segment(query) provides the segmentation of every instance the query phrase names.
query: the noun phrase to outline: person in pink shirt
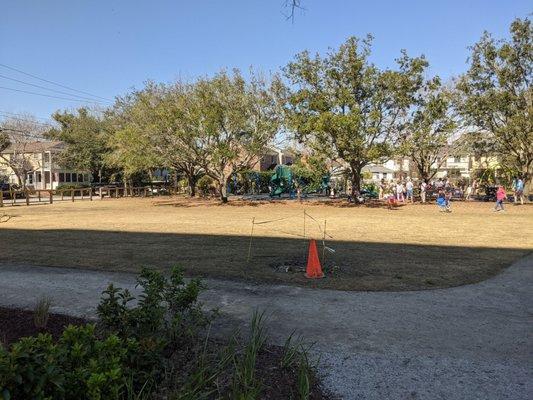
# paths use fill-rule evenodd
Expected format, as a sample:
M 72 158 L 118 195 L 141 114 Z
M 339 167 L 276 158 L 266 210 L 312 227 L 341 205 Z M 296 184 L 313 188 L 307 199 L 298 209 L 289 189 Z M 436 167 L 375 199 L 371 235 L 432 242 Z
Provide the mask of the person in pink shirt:
M 496 202 L 495 206 L 494 211 L 505 211 L 504 209 L 503 202 L 506 197 L 506 193 L 505 188 L 501 185 L 499 185 L 496 194 Z

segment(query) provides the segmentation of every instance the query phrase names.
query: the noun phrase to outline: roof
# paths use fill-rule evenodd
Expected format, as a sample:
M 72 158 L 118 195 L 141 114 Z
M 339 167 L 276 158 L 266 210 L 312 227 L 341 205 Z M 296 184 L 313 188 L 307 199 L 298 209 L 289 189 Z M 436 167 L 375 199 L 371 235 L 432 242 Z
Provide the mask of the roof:
M 363 173 L 364 172 L 379 173 L 394 173 L 394 171 L 393 170 L 381 165 L 368 165 L 362 168 Z
M 2 153 L 11 153 L 15 152 L 22 153 L 38 153 L 46 151 L 57 152 L 61 151 L 65 146 L 64 142 L 58 141 L 27 141 L 23 142 L 19 142 L 11 143 L 7 148 L 2 151 Z

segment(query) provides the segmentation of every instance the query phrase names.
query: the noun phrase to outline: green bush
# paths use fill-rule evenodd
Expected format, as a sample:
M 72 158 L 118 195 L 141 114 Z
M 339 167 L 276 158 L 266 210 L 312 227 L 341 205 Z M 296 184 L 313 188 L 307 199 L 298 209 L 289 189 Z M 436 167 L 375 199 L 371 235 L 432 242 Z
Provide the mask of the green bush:
M 214 188 L 214 180 L 210 177 L 206 175 L 204 175 L 199 179 L 197 183 L 197 187 L 201 196 L 206 197 L 210 195 Z
M 60 190 L 77 189 L 88 188 L 92 185 L 89 184 L 77 183 L 62 183 L 57 186 L 56 190 Z
M 124 390 L 124 381 L 127 371 L 124 367 L 128 346 L 116 336 L 112 335 L 100 340 L 96 335 L 94 325 L 79 326 L 81 327 L 70 326 L 66 328 L 58 342 L 54 343 L 50 334 L 40 334 L 35 337 L 24 338 L 12 345 L 11 350 L 0 350 L 0 391 L 4 400 L 15 399 L 62 399 L 69 400 L 88 399 L 93 400 L 122 398 Z
M 168 279 L 159 272 L 143 268 L 137 280 L 138 287 L 142 288 L 142 294 L 136 299 L 128 291 L 109 285 L 97 310 L 100 322 L 99 327 L 104 333 L 116 335 L 124 341 L 135 338 L 135 351 L 129 354 L 129 363 L 132 367 L 132 381 L 134 389 L 138 389 L 148 382 L 151 384 L 155 382 L 163 369 L 166 354 L 187 345 L 196 338 L 199 329 L 203 327 L 208 321 L 201 309 L 201 305 L 196 301 L 202 287 L 199 280 L 194 279 L 185 284 L 183 277 L 183 272 L 180 268 L 174 267 Z M 130 305 L 134 300 L 138 301 L 135 306 Z
M 175 267 L 168 278 L 153 270 L 143 269 L 138 278 L 138 285 L 143 291 L 136 300 L 128 291 L 110 285 L 104 292 L 98 308 L 99 322 L 97 326 L 91 324 L 79 327 L 69 326 L 55 344 L 48 333 L 22 339 L 11 346 L 10 350 L 0 348 L 0 393 L 4 400 L 15 399 L 87 399 L 91 400 L 110 399 L 125 399 L 132 391 L 138 393 L 146 387 L 154 387 L 169 363 L 171 354 L 181 351 L 188 351 L 191 344 L 199 336 L 198 332 L 208 321 L 197 301 L 198 295 L 202 287 L 198 279 L 185 283 L 181 269 Z

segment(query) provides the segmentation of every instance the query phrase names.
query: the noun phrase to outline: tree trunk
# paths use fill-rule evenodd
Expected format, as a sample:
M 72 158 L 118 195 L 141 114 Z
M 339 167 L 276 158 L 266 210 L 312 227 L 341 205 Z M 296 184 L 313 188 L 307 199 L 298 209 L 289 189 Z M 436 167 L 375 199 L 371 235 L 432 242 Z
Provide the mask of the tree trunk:
M 524 183 L 524 187 L 523 194 L 526 202 L 529 202 L 529 195 L 530 195 L 533 188 L 533 171 L 528 170 L 527 167 L 523 169 L 522 178 Z
M 360 193 L 361 189 L 361 180 L 362 176 L 361 171 L 363 166 L 357 163 L 357 164 L 350 164 L 351 170 L 352 187 L 351 194 L 352 198 L 355 202 L 359 202 L 358 198 L 359 198 Z
M 189 190 L 190 197 L 195 197 L 196 195 L 196 187 L 198 179 L 197 175 L 193 172 L 188 171 L 186 174 Z
M 228 202 L 227 191 L 227 181 L 225 178 L 221 181 L 219 181 L 219 192 L 221 200 L 223 203 L 227 203 Z

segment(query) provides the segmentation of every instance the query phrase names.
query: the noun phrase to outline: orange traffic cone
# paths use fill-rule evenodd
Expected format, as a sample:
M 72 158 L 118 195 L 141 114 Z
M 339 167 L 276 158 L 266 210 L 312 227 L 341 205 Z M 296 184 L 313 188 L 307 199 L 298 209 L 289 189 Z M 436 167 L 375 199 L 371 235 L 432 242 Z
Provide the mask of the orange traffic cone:
M 324 276 L 321 268 L 316 242 L 314 239 L 311 239 L 309 243 L 309 247 L 307 265 L 305 277 L 313 279 L 316 278 L 323 278 Z

